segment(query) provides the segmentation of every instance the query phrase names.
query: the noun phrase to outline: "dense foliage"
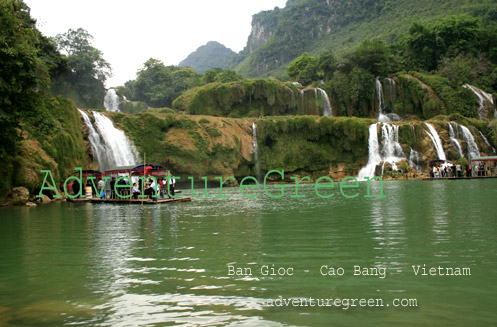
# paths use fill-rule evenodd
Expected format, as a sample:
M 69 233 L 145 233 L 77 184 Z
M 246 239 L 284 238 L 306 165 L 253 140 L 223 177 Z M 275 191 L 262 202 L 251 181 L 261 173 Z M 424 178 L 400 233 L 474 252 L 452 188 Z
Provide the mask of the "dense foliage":
M 54 93 L 71 98 L 78 106 L 88 108 L 103 108 L 103 98 L 105 94 L 105 89 L 104 84 L 107 78 L 111 76 L 111 71 L 110 64 L 104 59 L 101 51 L 92 46 L 92 37 L 85 29 L 79 28 L 77 30 L 69 29 L 67 33 L 60 34 L 55 37 L 58 47 L 66 56 L 70 71 L 66 74 L 55 81 L 53 88 Z
M 233 71 L 216 68 L 209 69 L 203 74 L 198 74 L 190 67 L 166 66 L 160 60 L 150 58 L 138 72 L 136 80 L 127 81 L 124 86 L 118 88 L 119 94 L 126 97 L 129 100 L 141 101 L 154 108 L 171 107 L 174 100 L 187 90 L 199 86 L 214 82 L 221 82 L 223 83 L 237 81 L 243 78 Z
M 11 187 L 22 185 L 32 190 L 39 185 L 39 169 L 52 169 L 56 178 L 60 179 L 75 162 L 81 162 L 84 158 L 84 148 L 78 113 L 72 102 L 54 97 L 47 92 L 52 78 L 56 78 L 67 71 L 66 60 L 58 52 L 54 43 L 39 32 L 35 26 L 35 21 L 30 17 L 29 8 L 20 0 L 5 0 L 0 2 L 0 63 L 0 159 L 4 167 L 0 192 L 0 198 L 5 197 Z

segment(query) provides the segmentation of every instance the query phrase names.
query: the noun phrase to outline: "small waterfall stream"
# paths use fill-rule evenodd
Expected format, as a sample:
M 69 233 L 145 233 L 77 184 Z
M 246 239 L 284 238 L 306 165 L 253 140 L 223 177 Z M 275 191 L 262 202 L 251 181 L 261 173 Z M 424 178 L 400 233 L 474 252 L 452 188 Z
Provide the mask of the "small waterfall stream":
M 382 160 L 380 153 L 380 148 L 378 140 L 378 135 L 377 128 L 379 123 L 369 125 L 368 151 L 368 161 L 367 165 L 360 170 L 358 176 L 358 180 L 362 181 L 366 177 L 371 177 L 375 176 L 376 166 L 380 164 Z
M 306 114 L 305 105 L 306 101 L 306 97 L 305 93 L 312 91 L 314 95 L 313 103 L 314 103 L 318 110 L 319 98 L 320 95 L 322 106 L 321 115 L 331 117 L 332 115 L 332 110 L 331 103 L 327 94 L 323 89 L 319 88 L 307 88 L 299 91 L 300 107 L 301 113 Z
M 332 117 L 332 110 L 329 98 L 327 94 L 324 90 L 320 88 L 316 88 L 315 90 L 316 90 L 320 93 L 322 102 L 323 104 L 323 115 L 325 116 Z
M 485 136 L 480 130 L 479 132 L 480 134 L 485 143 L 490 150 L 491 148 L 492 153 L 496 154 L 496 149 L 490 144 L 488 140 Z
M 479 119 L 481 120 L 483 119 L 484 109 L 484 103 L 486 99 L 489 102 L 493 105 L 495 105 L 493 95 L 486 92 L 472 85 L 468 84 L 464 84 L 463 87 L 469 89 L 478 97 L 479 101 L 479 111 L 478 109 Z M 497 119 L 497 111 L 495 108 L 494 111 L 494 119 Z
M 117 129 L 109 118 L 101 113 L 94 111 L 91 112 L 94 118 L 93 124 L 86 112 L 79 110 L 89 131 L 89 139 L 92 149 L 93 154 L 98 164 L 101 171 L 104 171 L 114 167 L 134 165 L 137 164 L 137 152 L 135 147 L 122 130 Z
M 446 160 L 446 156 L 443 148 L 441 140 L 436 130 L 431 124 L 427 123 L 424 124 L 428 127 L 428 130 L 425 130 L 425 131 L 431 139 L 433 143 L 437 153 L 438 159 L 442 160 Z
M 463 140 L 467 142 L 468 146 L 468 159 L 472 159 L 472 158 L 480 156 L 480 152 L 473 136 L 469 129 L 466 126 L 462 125 L 458 125 L 461 131 L 463 136 Z
M 459 158 L 464 157 L 463 153 L 462 148 L 459 141 L 456 137 L 453 126 L 452 126 L 454 123 L 456 131 L 457 131 L 457 123 L 451 122 L 448 123 L 449 132 L 449 136 L 452 142 L 456 148 L 458 152 Z
M 255 163 L 256 177 L 258 181 L 261 181 L 261 171 L 259 158 L 258 143 L 257 134 L 257 130 L 255 122 L 253 122 L 252 125 L 252 131 L 253 135 L 252 136 L 254 159 Z
M 120 101 L 119 97 L 114 89 L 108 89 L 105 96 L 104 101 L 104 106 L 107 111 L 120 111 L 119 107 Z
M 380 80 L 379 77 L 376 77 L 375 84 L 376 92 L 378 103 L 378 121 L 381 122 L 388 122 L 391 120 L 384 113 L 384 97 L 382 85 Z

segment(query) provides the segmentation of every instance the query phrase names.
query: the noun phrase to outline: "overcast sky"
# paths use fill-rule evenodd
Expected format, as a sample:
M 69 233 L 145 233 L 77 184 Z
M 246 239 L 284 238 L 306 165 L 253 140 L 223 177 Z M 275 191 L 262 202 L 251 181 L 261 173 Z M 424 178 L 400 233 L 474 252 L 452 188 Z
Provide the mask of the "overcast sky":
M 140 1 L 130 0 L 23 0 L 31 9 L 31 16 L 37 20 L 38 28 L 47 36 L 54 36 L 70 29 L 85 28 L 94 38 L 93 45 L 103 52 L 104 57 L 112 66 L 114 76 L 107 81 L 107 87 L 123 85 L 127 81 L 135 78 L 137 70 L 150 58 L 158 58 L 168 65 L 172 64 L 176 65 L 199 47 L 212 40 L 217 41 L 237 52 L 243 49 L 251 29 L 251 18 L 253 14 L 276 7 L 283 8 L 287 0 L 144 0 Z

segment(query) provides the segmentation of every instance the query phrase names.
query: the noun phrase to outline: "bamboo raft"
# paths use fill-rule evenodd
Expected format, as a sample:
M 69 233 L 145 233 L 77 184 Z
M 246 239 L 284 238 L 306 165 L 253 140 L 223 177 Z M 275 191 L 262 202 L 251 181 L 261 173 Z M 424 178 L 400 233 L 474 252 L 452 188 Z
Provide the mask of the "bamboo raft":
M 181 196 L 183 197 L 173 198 L 169 199 L 159 198 L 155 201 L 149 198 L 137 199 L 111 199 L 89 198 L 76 198 L 74 199 L 70 198 L 66 198 L 66 201 L 76 203 L 115 203 L 122 204 L 126 203 L 131 204 L 160 204 L 178 202 L 188 202 L 192 201 L 192 197 L 185 197 Z

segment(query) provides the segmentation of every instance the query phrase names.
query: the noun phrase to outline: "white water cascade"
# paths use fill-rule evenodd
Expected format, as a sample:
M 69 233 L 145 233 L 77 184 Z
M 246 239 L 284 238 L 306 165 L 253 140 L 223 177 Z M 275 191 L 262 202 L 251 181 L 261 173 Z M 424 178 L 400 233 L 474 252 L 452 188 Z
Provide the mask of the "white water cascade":
M 443 148 L 441 140 L 436 130 L 431 124 L 427 123 L 424 124 L 428 127 L 428 130 L 425 130 L 425 131 L 433 142 L 435 149 L 437 153 L 438 159 L 442 160 L 446 160 L 446 156 Z
M 459 125 L 459 127 L 461 131 L 463 136 L 463 140 L 467 142 L 468 146 L 468 159 L 472 159 L 472 158 L 480 156 L 480 152 L 473 136 L 469 129 L 465 126 L 463 125 Z
M 119 97 L 114 89 L 108 89 L 105 96 L 104 101 L 104 106 L 107 111 L 120 111 L 119 106 L 120 102 Z
M 405 158 L 403 151 L 398 141 L 398 134 L 399 126 L 386 123 L 382 125 L 382 135 L 383 139 L 382 143 L 383 147 L 382 154 L 383 152 L 383 161 L 391 163 L 393 168 L 396 169 L 395 163 Z
M 318 92 L 320 96 L 322 104 L 322 115 L 325 116 L 331 117 L 332 115 L 332 109 L 330 101 L 326 91 L 320 88 L 307 88 L 299 91 L 300 105 L 300 106 L 302 113 L 305 113 L 305 92 L 312 91 L 313 91 L 314 95 L 314 101 L 317 106 L 318 100 Z
M 370 125 L 369 129 L 368 148 L 369 153 L 368 162 L 366 166 L 361 169 L 358 176 L 359 180 L 362 180 L 366 177 L 374 177 L 376 168 L 383 161 L 382 175 L 385 163 L 390 163 L 393 169 L 397 170 L 396 162 L 405 159 L 404 153 L 398 141 L 398 136 L 399 126 L 387 123 L 377 123 Z M 382 139 L 381 146 L 381 152 L 380 149 L 380 144 L 378 140 L 378 125 L 381 124 Z
M 420 173 L 422 170 L 420 163 L 421 159 L 419 152 L 418 152 L 412 148 L 411 149 L 409 159 L 409 164 L 410 166 L 415 168 L 416 172 Z
M 375 85 L 377 98 L 378 100 L 378 113 L 379 111 L 378 120 L 380 122 L 387 122 L 391 120 L 383 113 L 384 107 L 384 97 L 383 90 L 381 82 L 377 76 L 376 78 Z
M 479 132 L 480 134 L 485 143 L 490 150 L 491 148 L 491 150 L 494 154 L 496 153 L 496 149 L 490 144 L 488 140 L 485 136 L 480 130 Z
M 261 173 L 259 157 L 258 148 L 257 131 L 255 122 L 253 122 L 252 125 L 253 141 L 252 139 L 253 145 L 254 159 L 255 163 L 256 177 L 258 181 L 261 181 Z
M 93 154 L 97 161 L 100 170 L 104 171 L 114 167 L 134 165 L 137 164 L 137 150 L 122 130 L 117 129 L 109 118 L 99 112 L 91 111 L 95 120 L 93 124 L 85 112 L 80 110 L 80 112 L 89 131 L 89 139 L 92 149 Z
M 483 120 L 484 105 L 485 99 L 493 105 L 495 105 L 493 95 L 490 94 L 476 87 L 469 84 L 465 84 L 462 86 L 469 89 L 478 97 L 479 101 L 479 108 L 478 112 L 480 121 L 482 118 Z M 497 119 L 497 110 L 494 110 L 494 119 Z
M 378 101 L 378 120 L 379 122 L 402 121 L 401 117 L 395 113 L 390 113 L 386 114 L 384 113 L 385 107 L 384 93 L 382 84 L 379 78 L 380 77 L 376 77 L 375 84 L 376 93 Z M 388 83 L 393 83 L 394 86 L 396 82 L 392 79 L 387 78 Z
M 320 93 L 322 102 L 323 104 L 323 115 L 325 116 L 332 117 L 332 110 L 329 98 L 327 94 L 324 90 L 320 88 L 316 88 L 315 90 L 316 90 Z
M 375 173 L 376 166 L 380 164 L 382 159 L 380 155 L 380 148 L 378 140 L 378 135 L 377 128 L 379 123 L 369 125 L 368 151 L 368 162 L 366 166 L 362 168 L 359 172 L 358 179 L 360 181 L 364 180 L 365 177 L 374 177 Z
M 457 123 L 451 122 L 448 123 L 449 132 L 449 136 L 452 142 L 456 148 L 458 152 L 459 158 L 464 157 L 463 153 L 462 148 L 454 130 L 453 123 L 455 126 L 455 127 L 456 132 L 458 127 Z

